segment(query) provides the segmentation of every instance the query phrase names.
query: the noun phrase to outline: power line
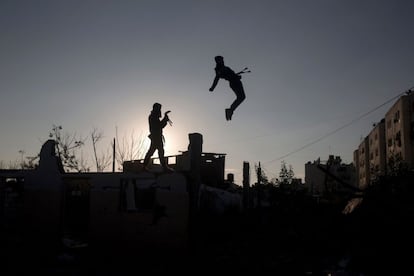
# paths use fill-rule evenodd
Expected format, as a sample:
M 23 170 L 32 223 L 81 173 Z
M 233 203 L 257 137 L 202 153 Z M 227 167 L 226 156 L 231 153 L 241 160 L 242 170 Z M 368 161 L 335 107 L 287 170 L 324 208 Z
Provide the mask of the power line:
M 349 122 L 334 130 L 330 132 L 329 132 L 313 141 L 306 144 L 284 155 L 272 160 L 265 162 L 266 163 L 271 163 L 276 161 L 281 160 L 308 147 L 326 138 L 347 127 L 363 118 L 387 104 L 402 96 L 402 95 L 407 93 L 411 91 L 414 87 L 412 87 L 407 91 L 402 92 L 376 107 L 369 111 L 357 117 Z

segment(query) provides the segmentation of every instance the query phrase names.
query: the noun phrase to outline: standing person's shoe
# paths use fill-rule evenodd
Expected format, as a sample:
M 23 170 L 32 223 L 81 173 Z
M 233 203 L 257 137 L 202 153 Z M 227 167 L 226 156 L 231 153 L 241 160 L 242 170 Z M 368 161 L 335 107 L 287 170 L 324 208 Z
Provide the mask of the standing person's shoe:
M 233 111 L 231 109 L 227 109 L 225 110 L 226 116 L 226 120 L 231 120 L 232 119 Z

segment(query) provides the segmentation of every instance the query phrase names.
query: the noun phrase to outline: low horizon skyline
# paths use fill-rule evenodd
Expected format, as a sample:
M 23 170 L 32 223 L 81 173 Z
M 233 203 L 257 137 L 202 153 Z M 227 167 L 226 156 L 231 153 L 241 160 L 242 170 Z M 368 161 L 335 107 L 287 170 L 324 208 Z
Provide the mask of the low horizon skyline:
M 313 141 L 299 148 L 293 150 L 281 157 L 267 162 L 279 161 L 281 166 L 285 165 L 289 170 L 291 167 L 295 174 L 294 178 L 301 179 L 303 184 L 305 179 L 305 175 L 302 177 L 297 176 L 293 166 L 285 161 L 284 158 L 299 152 L 312 145 L 319 142 L 324 139 L 349 126 L 378 109 L 386 105 L 390 107 L 394 105 L 403 95 L 413 92 L 414 86 L 404 92 L 397 94 L 397 95 L 376 107 L 360 115 L 344 125 L 334 130 L 329 132 Z M 126 139 L 125 133 L 120 140 L 130 146 L 137 140 L 139 145 L 144 146 L 137 149 L 135 153 L 140 154 L 140 158 L 131 159 L 134 160 L 143 160 L 145 152 L 146 152 L 149 146 L 149 141 L 141 131 L 139 138 L 135 139 L 135 134 L 133 129 L 130 137 Z M 268 175 L 269 173 L 266 168 L 262 166 L 260 160 L 252 165 L 249 161 L 244 161 L 241 163 L 249 162 L 250 166 L 250 178 L 255 177 L 255 166 L 261 165 L 262 171 L 269 181 L 274 181 L 275 177 L 277 180 L 279 176 L 278 172 L 273 172 Z M 328 160 L 330 156 L 340 157 L 343 164 L 349 165 L 353 164 L 353 160 L 350 162 L 344 162 L 341 155 L 333 154 L 328 155 L 326 158 L 321 160 L 321 156 L 319 156 L 313 160 L 308 160 L 303 163 L 304 167 L 308 163 L 321 162 L 322 164 Z M 13 167 L 19 166 L 23 162 L 23 157 L 26 159 L 30 159 L 36 156 L 24 156 L 26 152 L 23 150 L 19 150 L 19 154 L 21 154 L 20 161 L 18 157 L 13 161 L 9 161 L 9 165 L 13 165 Z M 69 133 L 64 130 L 62 126 L 53 125 L 53 129 L 56 127 L 62 129 L 62 134 L 66 134 L 76 139 L 76 133 Z M 94 172 L 94 168 L 96 165 L 94 160 L 91 160 L 92 163 L 87 163 L 88 171 Z M 115 161 L 115 171 L 119 172 L 122 171 L 122 165 Z M 171 157 L 179 155 L 187 150 L 178 150 L 178 153 L 174 154 L 166 154 L 165 157 Z M 116 126 L 116 135 L 110 140 L 119 142 L 118 132 Z M 108 172 L 112 171 L 112 165 L 107 165 L 104 170 L 104 172 Z M 376 124 L 384 120 L 384 117 L 371 125 L 373 129 L 376 125 Z M 226 176 L 225 174 L 225 179 L 227 178 L 227 174 L 231 173 L 234 174 L 232 171 L 225 168 Z M 82 138 L 86 145 L 89 139 L 81 136 L 77 137 Z M 113 150 L 113 143 L 107 150 L 106 154 Z M 371 131 L 370 129 L 365 136 L 361 137 L 361 141 L 368 136 Z M 214 153 L 228 155 L 224 152 L 210 152 L 207 153 Z M 154 159 L 158 159 L 157 152 L 151 157 Z M 0 164 L 7 168 L 5 163 L 0 160 Z M 126 149 L 124 148 L 124 152 L 130 152 L 130 148 Z M 242 186 L 242 181 L 238 182 L 234 183 Z M 52 134 L 49 134 L 49 139 L 54 139 L 56 137 L 51 137 Z M 100 131 L 95 129 L 90 132 L 91 135 L 93 131 Z M 359 144 L 353 149 L 355 150 L 358 148 Z M 172 127 L 172 120 L 170 124 Z M 102 150 L 100 154 L 104 153 Z M 112 154 L 111 159 L 112 161 L 113 156 Z M 130 160 L 124 160 L 127 161 L 132 161 Z M 92 144 L 91 140 L 90 144 Z M 83 155 L 82 150 L 81 153 Z

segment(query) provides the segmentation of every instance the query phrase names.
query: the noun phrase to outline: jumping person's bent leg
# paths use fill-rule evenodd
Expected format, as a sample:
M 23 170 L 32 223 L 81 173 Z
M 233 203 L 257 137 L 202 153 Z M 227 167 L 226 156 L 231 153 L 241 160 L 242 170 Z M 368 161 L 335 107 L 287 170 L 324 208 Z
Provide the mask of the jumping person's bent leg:
M 237 95 L 237 97 L 231 105 L 230 108 L 233 112 L 243 101 L 244 101 L 246 97 L 243 91 L 243 94 Z
M 236 98 L 232 104 L 231 104 L 230 108 L 233 112 L 246 98 L 243 86 L 241 82 L 237 82 L 235 83 L 231 83 L 230 86 L 236 95 Z
M 227 120 L 231 120 L 234 110 L 244 101 L 246 97 L 245 95 L 243 86 L 241 82 L 239 80 L 238 82 L 230 83 L 230 86 L 236 95 L 236 98 L 231 105 L 229 109 L 226 109 L 226 118 Z

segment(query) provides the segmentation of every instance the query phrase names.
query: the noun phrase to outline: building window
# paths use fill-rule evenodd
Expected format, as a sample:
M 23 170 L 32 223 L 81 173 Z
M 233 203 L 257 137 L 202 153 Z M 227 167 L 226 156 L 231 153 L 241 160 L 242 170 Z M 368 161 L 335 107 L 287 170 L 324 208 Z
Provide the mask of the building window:
M 401 133 L 399 130 L 396 135 L 395 139 L 397 142 L 397 144 L 400 148 L 402 144 L 401 139 Z
M 394 118 L 394 123 L 398 123 L 400 119 L 400 111 L 399 110 L 395 113 Z

